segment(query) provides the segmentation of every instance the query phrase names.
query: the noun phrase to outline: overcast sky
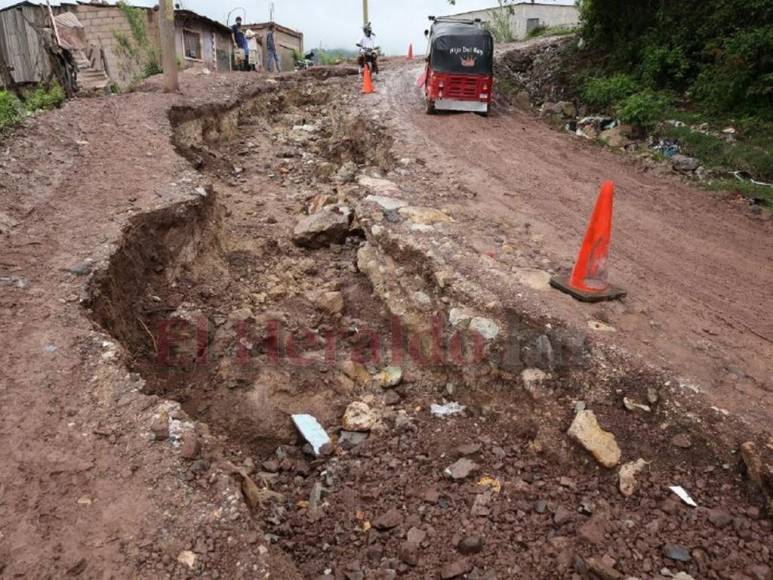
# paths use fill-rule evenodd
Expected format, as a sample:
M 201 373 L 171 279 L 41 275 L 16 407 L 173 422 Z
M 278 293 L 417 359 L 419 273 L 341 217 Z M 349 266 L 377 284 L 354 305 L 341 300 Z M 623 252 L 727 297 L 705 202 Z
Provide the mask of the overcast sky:
M 306 50 L 321 45 L 326 48 L 353 47 L 362 35 L 362 0 L 273 0 L 276 22 L 303 32 Z M 427 16 L 445 14 L 488 7 L 496 5 L 496 0 L 457 0 L 456 7 L 450 6 L 446 0 L 369 0 L 370 16 L 379 45 L 390 54 L 406 54 L 409 44 L 413 43 L 415 52 L 424 52 L 424 30 L 427 26 Z M 239 7 L 245 8 L 247 21 L 269 21 L 270 0 L 177 0 L 185 7 L 225 22 L 229 10 Z M 240 10 L 232 13 L 231 22 L 236 17 Z
M 269 20 L 270 6 L 274 5 L 276 22 L 304 32 L 306 50 L 322 45 L 326 48 L 353 48 L 362 35 L 362 0 L 186 0 L 185 0 L 175 0 L 176 4 L 225 23 L 231 10 L 231 24 L 237 14 L 246 15 L 247 22 L 261 22 Z M 442 15 L 497 6 L 497 0 L 457 0 L 456 6 L 450 6 L 446 0 L 369 0 L 370 16 L 379 45 L 389 54 L 406 54 L 409 44 L 413 43 L 415 53 L 423 53 L 425 48 L 423 32 L 428 25 L 427 15 Z M 157 4 L 158 0 L 129 0 L 129 4 L 151 6 Z M 0 0 L 0 9 L 17 3 L 22 0 Z M 539 0 L 543 3 L 568 3 L 572 0 Z M 58 4 L 60 0 L 52 0 L 52 4 Z

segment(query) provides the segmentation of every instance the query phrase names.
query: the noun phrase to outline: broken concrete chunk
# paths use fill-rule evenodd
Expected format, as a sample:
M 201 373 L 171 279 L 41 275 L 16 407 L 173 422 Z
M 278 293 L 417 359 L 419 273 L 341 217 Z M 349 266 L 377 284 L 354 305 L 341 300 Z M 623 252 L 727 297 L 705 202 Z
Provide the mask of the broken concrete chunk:
M 619 473 L 619 489 L 624 496 L 629 497 L 634 494 L 636 487 L 636 476 L 649 464 L 641 458 L 634 462 L 629 462 L 621 466 Z
M 365 201 L 374 203 L 379 206 L 382 210 L 389 211 L 393 211 L 408 205 L 408 203 L 399 199 L 386 196 L 376 195 L 370 195 L 365 198 Z
M 342 293 L 338 291 L 332 291 L 330 292 L 323 292 L 317 300 L 318 306 L 324 311 L 332 315 L 341 314 L 344 309 L 344 299 Z
M 374 379 L 378 385 L 379 385 L 383 388 L 391 388 L 399 385 L 402 380 L 402 368 L 395 366 L 389 366 L 375 375 Z
M 635 142 L 631 139 L 632 131 L 632 127 L 628 125 L 620 125 L 605 130 L 600 133 L 599 139 L 611 147 L 618 148 L 623 148 Z
M 480 317 L 474 317 L 470 322 L 469 329 L 476 332 L 482 336 L 485 340 L 489 341 L 493 340 L 498 336 L 500 329 L 498 325 L 493 321 L 489 319 Z
M 373 410 L 364 402 L 355 401 L 348 406 L 343 417 L 343 426 L 345 430 L 349 431 L 366 432 L 371 430 L 377 423 L 379 419 L 377 412 Z
M 549 290 L 551 276 L 548 272 L 541 270 L 525 268 L 518 268 L 513 271 L 515 277 L 518 282 L 534 290 Z
M 448 477 L 454 480 L 461 480 L 466 478 L 473 473 L 478 470 L 479 466 L 473 461 L 465 457 L 463 457 L 445 469 L 444 474 Z
M 197 557 L 195 553 L 189 550 L 181 551 L 177 557 L 177 561 L 182 564 L 186 566 L 190 569 L 194 569 L 196 564 Z
M 393 182 L 389 180 L 381 178 L 372 177 L 365 175 L 361 175 L 356 178 L 359 185 L 377 193 L 382 193 L 395 192 L 399 191 L 399 187 Z
M 526 368 L 521 373 L 521 378 L 523 382 L 524 388 L 534 399 L 539 399 L 545 394 L 543 384 L 548 376 L 545 372 L 537 368 Z
M 296 414 L 292 416 L 293 423 L 304 438 L 311 446 L 315 455 L 319 455 L 323 446 L 331 443 L 330 438 L 324 429 L 319 423 L 315 417 L 307 414 Z
M 356 383 L 363 386 L 370 384 L 371 377 L 370 374 L 363 364 L 352 360 L 345 360 L 338 365 L 342 372 Z
M 454 327 L 466 324 L 472 320 L 473 316 L 470 312 L 464 309 L 460 308 L 452 308 L 449 312 L 449 323 Z
M 589 410 L 584 410 L 577 413 L 574 420 L 567 433 L 572 438 L 588 450 L 594 457 L 598 463 L 610 469 L 619 463 L 621 456 L 621 452 L 613 434 L 602 429 L 599 425 L 594 413 Z
M 296 226 L 293 235 L 293 242 L 299 246 L 314 249 L 321 248 L 336 243 L 343 243 L 348 235 L 351 216 L 340 213 L 331 209 L 325 208 L 300 220 Z
M 692 173 L 700 166 L 700 162 L 696 159 L 681 154 L 677 154 L 670 158 L 673 169 L 682 173 Z
M 364 365 L 355 361 L 346 359 L 339 364 L 340 370 L 350 379 L 360 386 L 366 386 L 370 384 L 372 377 Z
M 452 218 L 442 211 L 433 208 L 423 207 L 414 207 L 402 207 L 398 212 L 409 221 L 414 224 L 431 225 L 437 223 L 448 223 L 453 221 Z

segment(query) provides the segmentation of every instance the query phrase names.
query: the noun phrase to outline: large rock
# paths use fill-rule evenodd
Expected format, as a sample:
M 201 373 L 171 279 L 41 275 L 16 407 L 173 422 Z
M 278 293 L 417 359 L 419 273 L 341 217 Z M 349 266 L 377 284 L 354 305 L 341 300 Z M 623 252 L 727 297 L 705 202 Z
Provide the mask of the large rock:
M 369 407 L 365 402 L 352 402 L 346 409 L 343 419 L 343 428 L 348 431 L 363 432 L 370 431 L 379 422 L 379 416 L 377 412 Z
M 698 169 L 700 165 L 700 161 L 696 159 L 680 154 L 676 154 L 671 159 L 673 169 L 682 173 L 691 173 Z
M 388 366 L 380 372 L 375 375 L 374 380 L 377 384 L 386 389 L 389 388 L 396 387 L 402 380 L 403 375 L 402 368 L 397 366 Z
M 328 292 L 323 292 L 319 297 L 317 301 L 317 305 L 326 312 L 333 315 L 342 314 L 344 307 L 344 301 L 342 293 L 338 291 L 332 291 Z
M 493 340 L 498 336 L 500 329 L 498 325 L 492 320 L 481 317 L 475 317 L 471 319 L 469 326 L 469 330 L 476 332 L 480 335 L 487 341 Z
M 442 211 L 433 208 L 423 207 L 403 207 L 398 210 L 400 214 L 411 222 L 417 224 L 431 225 L 437 223 L 448 223 L 452 221 L 452 218 Z
M 602 131 L 599 136 L 599 139 L 611 147 L 619 148 L 623 148 L 633 143 L 633 140 L 630 138 L 632 129 L 629 125 L 619 125 L 618 126 Z
M 324 208 L 318 212 L 301 219 L 296 226 L 293 235 L 293 241 L 296 245 L 313 249 L 320 248 L 336 243 L 342 243 L 348 235 L 351 215 L 346 215 L 333 209 Z
M 373 203 L 379 206 L 382 210 L 391 211 L 408 206 L 408 202 L 397 198 L 380 195 L 368 195 L 364 201 Z
M 561 101 L 557 104 L 560 108 L 561 112 L 565 118 L 573 118 L 577 116 L 577 109 L 573 102 L 565 101 Z
M 621 452 L 613 434 L 602 429 L 599 425 L 594 413 L 589 410 L 584 410 L 577 413 L 574 420 L 567 433 L 573 439 L 579 443 L 592 454 L 598 463 L 610 469 L 619 463 L 621 456 Z
M 448 477 L 454 480 L 463 480 L 479 469 L 479 465 L 469 459 L 463 457 L 445 469 L 444 474 Z
M 637 487 L 636 476 L 649 464 L 641 458 L 636 461 L 627 463 L 621 466 L 619 473 L 619 489 L 624 496 L 629 497 L 633 495 Z

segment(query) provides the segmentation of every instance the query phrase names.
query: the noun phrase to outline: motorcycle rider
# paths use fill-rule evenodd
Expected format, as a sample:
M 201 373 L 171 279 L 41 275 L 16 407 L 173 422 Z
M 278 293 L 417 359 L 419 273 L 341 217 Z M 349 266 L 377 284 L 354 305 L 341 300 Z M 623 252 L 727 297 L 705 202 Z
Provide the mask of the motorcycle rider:
M 362 73 L 367 62 L 370 63 L 372 73 L 376 74 L 378 73 L 377 50 L 375 35 L 372 31 L 371 25 L 369 22 L 363 29 L 364 35 L 357 45 L 360 49 L 360 55 L 358 60 L 360 68 L 360 73 Z

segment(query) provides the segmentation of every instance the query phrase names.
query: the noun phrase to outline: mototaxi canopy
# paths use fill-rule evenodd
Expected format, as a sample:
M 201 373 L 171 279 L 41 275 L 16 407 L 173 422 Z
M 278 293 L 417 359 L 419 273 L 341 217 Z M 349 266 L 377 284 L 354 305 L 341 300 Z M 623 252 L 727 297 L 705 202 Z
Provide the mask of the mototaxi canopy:
M 493 38 L 489 31 L 473 23 L 448 21 L 437 21 L 432 26 L 430 38 L 430 66 L 433 72 L 452 74 L 462 74 L 491 75 L 493 71 Z

